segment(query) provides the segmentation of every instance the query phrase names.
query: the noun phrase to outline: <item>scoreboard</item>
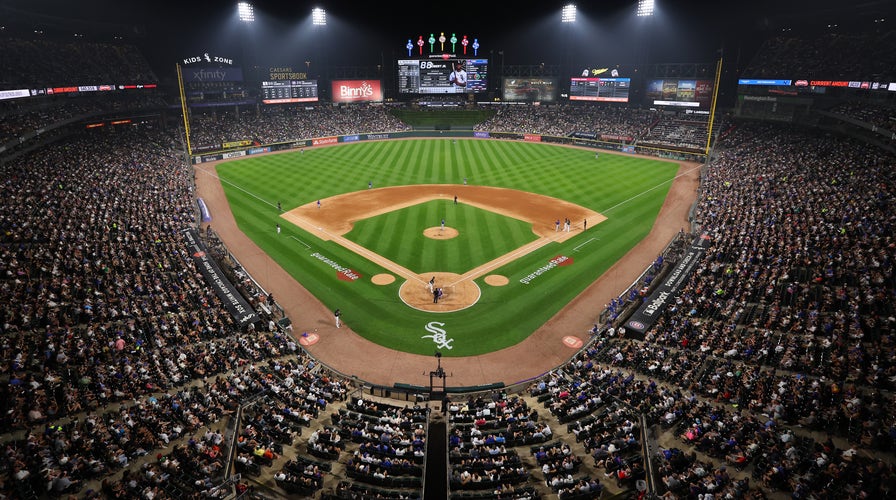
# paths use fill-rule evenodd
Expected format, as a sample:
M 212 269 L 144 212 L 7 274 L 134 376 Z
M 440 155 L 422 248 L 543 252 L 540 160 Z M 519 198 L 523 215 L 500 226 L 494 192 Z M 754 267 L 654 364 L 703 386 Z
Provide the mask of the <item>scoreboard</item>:
M 570 86 L 569 99 L 572 100 L 593 101 L 616 102 L 628 102 L 631 82 L 630 78 L 617 77 L 607 78 L 583 78 L 572 78 Z
M 400 94 L 441 94 L 464 93 L 479 93 L 487 91 L 488 59 L 436 58 L 432 59 L 404 59 L 398 61 L 398 88 Z M 461 70 L 466 73 L 466 85 L 456 85 L 451 80 L 452 73 Z
M 318 89 L 316 80 L 278 80 L 274 81 L 262 81 L 262 103 L 267 104 L 297 103 L 304 102 L 314 102 L 318 101 Z

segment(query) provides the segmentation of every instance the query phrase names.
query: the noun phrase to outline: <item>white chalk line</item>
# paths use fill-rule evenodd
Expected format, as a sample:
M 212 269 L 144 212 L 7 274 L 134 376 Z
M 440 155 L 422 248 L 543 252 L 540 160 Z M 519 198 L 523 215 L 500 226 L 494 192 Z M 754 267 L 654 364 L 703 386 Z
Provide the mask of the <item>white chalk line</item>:
M 294 236 L 291 236 L 291 238 L 292 238 L 309 249 L 312 247 L 300 239 Z

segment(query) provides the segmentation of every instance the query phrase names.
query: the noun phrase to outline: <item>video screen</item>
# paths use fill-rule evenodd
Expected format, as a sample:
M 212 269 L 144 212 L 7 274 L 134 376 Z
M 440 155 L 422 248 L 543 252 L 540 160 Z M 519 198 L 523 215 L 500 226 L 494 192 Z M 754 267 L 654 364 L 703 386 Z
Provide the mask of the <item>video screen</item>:
M 444 94 L 467 93 L 481 93 L 487 91 L 488 59 L 441 58 L 435 59 L 404 59 L 398 61 L 398 89 L 400 94 Z
M 557 79 L 553 78 L 528 77 L 522 78 L 509 78 L 505 77 L 503 81 L 502 91 L 503 89 L 502 100 L 507 101 L 527 101 L 554 102 L 557 98 Z
M 631 83 L 631 78 L 606 78 L 578 77 L 571 79 L 569 97 L 570 100 L 610 102 L 618 102 L 627 103 L 629 100 L 629 94 Z
M 691 107 L 707 109 L 711 106 L 713 90 L 713 82 L 709 80 L 677 79 L 654 79 L 648 81 L 646 95 L 653 105 L 660 106 Z

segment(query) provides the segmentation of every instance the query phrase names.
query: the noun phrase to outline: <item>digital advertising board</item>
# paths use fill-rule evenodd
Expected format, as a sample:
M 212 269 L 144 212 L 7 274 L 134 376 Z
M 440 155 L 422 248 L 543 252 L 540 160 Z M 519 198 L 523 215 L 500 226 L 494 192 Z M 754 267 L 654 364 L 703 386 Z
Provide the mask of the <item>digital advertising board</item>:
M 382 86 L 380 80 L 333 80 L 331 90 L 332 101 L 336 103 L 369 102 L 383 102 L 383 97 Z
M 502 100 L 509 101 L 554 102 L 557 98 L 557 78 L 529 77 L 522 78 L 514 77 L 506 77 L 503 79 L 502 92 Z
M 652 105 L 659 106 L 688 107 L 708 109 L 711 105 L 713 90 L 713 82 L 709 80 L 681 79 L 652 79 L 647 82 L 646 96 Z
M 569 101 L 621 102 L 625 103 L 629 101 L 629 96 L 631 83 L 631 79 L 626 77 L 611 77 L 607 78 L 589 77 L 575 77 L 571 79 L 569 97 Z
M 488 59 L 470 59 L 450 57 L 441 57 L 429 59 L 402 59 L 398 61 L 398 89 L 400 94 L 446 94 L 469 93 L 484 93 L 487 89 Z

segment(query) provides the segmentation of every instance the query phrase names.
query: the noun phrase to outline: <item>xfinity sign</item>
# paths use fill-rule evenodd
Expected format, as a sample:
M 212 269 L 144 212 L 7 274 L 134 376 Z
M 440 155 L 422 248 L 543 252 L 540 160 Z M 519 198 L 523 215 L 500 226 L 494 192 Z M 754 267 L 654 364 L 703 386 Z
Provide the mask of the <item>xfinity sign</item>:
M 200 68 L 186 68 L 183 72 L 183 77 L 185 82 L 196 83 L 223 82 L 239 82 L 243 81 L 243 76 L 241 68 L 235 67 L 231 67 L 211 68 L 204 67 Z

